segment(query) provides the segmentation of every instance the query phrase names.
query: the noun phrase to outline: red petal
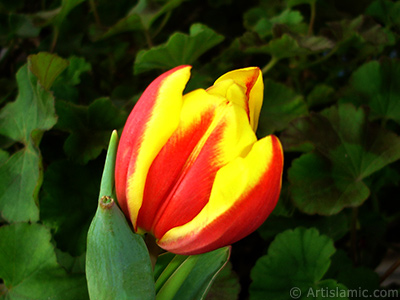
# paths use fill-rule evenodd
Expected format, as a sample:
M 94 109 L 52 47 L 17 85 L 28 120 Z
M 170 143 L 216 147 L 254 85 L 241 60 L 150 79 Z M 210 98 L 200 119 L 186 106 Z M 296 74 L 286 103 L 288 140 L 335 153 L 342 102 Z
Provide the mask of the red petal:
M 246 194 L 244 195 L 224 214 L 195 234 L 189 234 L 167 244 L 160 244 L 164 249 L 177 254 L 190 255 L 204 253 L 233 243 L 248 235 L 257 229 L 266 219 L 275 207 L 279 197 L 283 164 L 283 158 L 281 146 L 277 138 L 273 137 L 274 158 L 268 168 L 257 185 Z
M 173 73 L 183 68 L 187 68 L 189 66 L 180 66 L 164 73 L 157 78 L 148 86 L 135 106 L 129 116 L 125 126 L 119 143 L 116 161 L 115 180 L 116 192 L 119 205 L 126 215 L 129 215 L 129 212 L 126 195 L 127 189 L 128 170 L 130 165 L 132 169 L 130 171 L 131 175 L 135 170 L 134 169 L 136 159 L 146 128 L 148 121 L 151 119 L 153 110 L 154 110 L 159 90 L 161 88 L 163 81 Z

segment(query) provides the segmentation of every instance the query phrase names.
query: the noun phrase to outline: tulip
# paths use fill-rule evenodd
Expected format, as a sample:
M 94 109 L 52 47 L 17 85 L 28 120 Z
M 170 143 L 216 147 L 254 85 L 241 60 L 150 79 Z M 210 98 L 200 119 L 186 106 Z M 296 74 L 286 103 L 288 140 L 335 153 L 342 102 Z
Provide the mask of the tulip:
M 208 89 L 198 89 L 183 95 L 183 91 L 190 77 L 190 66 L 179 66 L 159 76 L 146 89 L 129 116 L 120 139 L 117 153 L 115 177 L 117 199 L 122 210 L 132 223 L 134 230 L 141 233 L 146 232 L 152 234 L 161 248 L 174 253 L 187 255 L 204 253 L 234 243 L 256 230 L 266 219 L 276 205 L 280 193 L 283 163 L 283 152 L 278 138 L 272 135 L 257 140 L 256 131 L 263 98 L 263 81 L 260 69 L 253 67 L 236 70 L 224 74 Z

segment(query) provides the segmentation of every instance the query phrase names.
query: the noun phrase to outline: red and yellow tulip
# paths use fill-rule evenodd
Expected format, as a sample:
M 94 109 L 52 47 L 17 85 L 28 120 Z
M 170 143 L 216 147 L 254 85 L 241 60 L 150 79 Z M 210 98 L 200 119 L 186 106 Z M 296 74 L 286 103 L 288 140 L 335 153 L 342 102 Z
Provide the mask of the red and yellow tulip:
M 183 95 L 183 91 L 190 76 L 190 66 L 179 66 L 161 75 L 149 85 L 130 114 L 122 134 L 118 148 L 116 164 L 116 191 L 119 204 L 136 231 L 152 233 L 161 248 L 177 254 L 197 254 L 207 252 L 235 242 L 253 232 L 263 223 L 274 208 L 280 193 L 283 162 L 283 155 L 281 145 L 277 137 L 271 135 L 258 140 L 255 134 L 263 98 L 263 81 L 260 69 L 253 67 L 236 70 L 224 74 L 208 89 L 198 89 Z

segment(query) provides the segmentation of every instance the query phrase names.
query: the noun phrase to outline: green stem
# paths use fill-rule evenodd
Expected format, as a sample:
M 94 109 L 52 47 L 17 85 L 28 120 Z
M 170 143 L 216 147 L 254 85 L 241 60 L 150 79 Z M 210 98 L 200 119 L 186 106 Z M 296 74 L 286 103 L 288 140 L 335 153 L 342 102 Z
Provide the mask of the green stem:
M 56 45 L 57 43 L 58 38 L 59 34 L 59 29 L 58 27 L 54 27 L 53 35 L 52 44 L 51 42 L 50 52 L 53 53 Z
M 267 65 L 266 65 L 262 68 L 262 72 L 264 76 L 270 69 L 272 69 L 279 60 L 280 59 L 273 56 Z
M 175 257 L 171 260 L 167 266 L 162 272 L 155 283 L 156 291 L 156 293 L 161 290 L 161 289 L 168 280 L 181 265 L 184 261 L 188 259 L 188 256 L 179 255 L 175 255 Z
M 164 27 L 168 21 L 171 15 L 171 12 L 167 12 L 169 13 L 166 13 L 162 21 L 157 29 L 153 33 L 153 37 L 155 37 Z
M 161 254 L 162 250 L 157 244 L 155 238 L 150 234 L 146 234 L 145 238 L 145 242 L 148 249 L 152 266 L 153 269 L 153 271 L 158 257 Z
M 102 27 L 101 21 L 99 16 L 97 10 L 96 4 L 94 0 L 89 0 L 89 3 L 91 10 L 93 13 L 95 20 L 96 23 L 98 27 Z
M 152 39 L 148 30 L 149 29 L 145 29 L 144 32 L 146 40 L 147 43 L 149 48 L 152 48 L 153 46 L 153 44 Z
M 199 259 L 199 255 L 194 255 L 188 257 L 169 278 L 161 288 L 159 292 L 158 292 L 156 296 L 156 300 L 172 300 L 190 273 L 197 263 L 198 259 Z
M 339 48 L 338 46 L 335 46 L 330 52 L 319 59 L 316 60 L 310 63 L 301 65 L 301 69 L 304 69 L 309 68 L 313 66 L 323 62 L 328 59 L 333 55 L 334 55 Z

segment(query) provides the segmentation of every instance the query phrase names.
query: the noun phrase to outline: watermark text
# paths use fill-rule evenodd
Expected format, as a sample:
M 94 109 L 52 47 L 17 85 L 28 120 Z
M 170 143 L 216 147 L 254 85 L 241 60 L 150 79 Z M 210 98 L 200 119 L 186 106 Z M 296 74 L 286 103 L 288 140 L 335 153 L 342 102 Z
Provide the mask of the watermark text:
M 298 287 L 292 287 L 289 292 L 291 299 L 299 299 L 302 297 L 314 299 L 312 298 L 387 298 L 395 298 L 399 297 L 399 290 L 387 290 L 383 289 L 371 290 L 361 288 L 355 289 L 343 289 L 338 287 L 334 288 L 328 288 L 328 287 L 316 289 L 315 288 L 301 289 Z

